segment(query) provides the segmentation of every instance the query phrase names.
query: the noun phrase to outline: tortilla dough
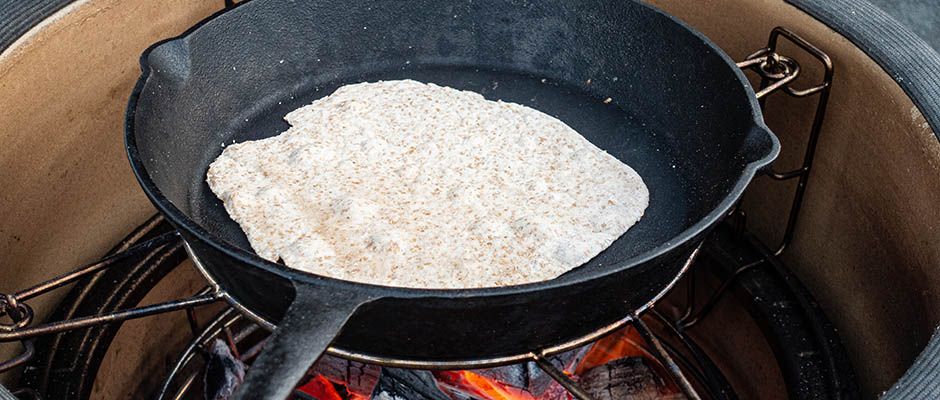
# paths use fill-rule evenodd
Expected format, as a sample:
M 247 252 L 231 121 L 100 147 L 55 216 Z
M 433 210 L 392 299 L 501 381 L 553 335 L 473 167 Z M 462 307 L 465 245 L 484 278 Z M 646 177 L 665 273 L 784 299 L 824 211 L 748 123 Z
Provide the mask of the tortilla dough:
M 348 85 L 284 117 L 292 127 L 276 137 L 230 145 L 210 166 L 206 180 L 233 219 L 240 224 L 255 251 L 266 260 L 282 260 L 289 267 L 329 277 L 381 285 L 422 288 L 472 288 L 514 285 L 551 279 L 592 259 L 638 221 L 648 204 L 649 192 L 636 171 L 590 143 L 560 120 L 519 104 L 485 100 L 481 94 L 407 80 Z

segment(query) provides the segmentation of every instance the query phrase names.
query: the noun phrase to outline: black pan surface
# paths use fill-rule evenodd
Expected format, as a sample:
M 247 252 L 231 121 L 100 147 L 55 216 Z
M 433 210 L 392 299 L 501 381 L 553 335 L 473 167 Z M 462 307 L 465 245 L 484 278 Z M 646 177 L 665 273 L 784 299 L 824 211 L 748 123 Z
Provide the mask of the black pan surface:
M 698 221 L 702 215 L 696 215 L 696 193 L 710 190 L 688 177 L 676 172 L 677 168 L 694 169 L 682 155 L 676 153 L 675 135 L 646 126 L 649 122 L 638 111 L 623 108 L 631 99 L 608 103 L 599 95 L 563 82 L 551 81 L 541 82 L 546 77 L 520 71 L 475 68 L 471 66 L 409 65 L 405 68 L 364 72 L 356 76 L 329 82 L 313 82 L 314 87 L 299 88 L 271 98 L 262 108 L 247 111 L 220 139 L 221 145 L 265 138 L 287 130 L 289 126 L 282 118 L 286 113 L 331 93 L 341 85 L 357 82 L 402 79 L 412 79 L 481 93 L 488 99 L 515 102 L 543 111 L 563 121 L 598 146 L 635 169 L 649 185 L 651 202 L 642 219 L 602 254 L 580 267 L 578 273 L 590 272 L 636 256 L 653 249 L 681 233 L 682 229 Z M 251 248 L 242 230 L 229 216 L 203 179 L 208 166 L 224 149 L 220 146 L 204 146 L 198 170 L 199 178 L 193 178 L 188 189 L 188 204 L 193 220 L 220 238 L 240 248 Z
M 633 1 L 369 1 L 357 2 L 253 0 L 208 20 L 177 38 L 155 45 L 142 56 L 142 75 L 128 105 L 126 136 L 129 159 L 146 193 L 182 234 L 207 275 L 241 307 L 278 326 L 273 341 L 251 371 L 242 395 L 270 385 L 262 377 L 288 386 L 330 344 L 340 352 L 371 357 L 380 362 L 391 359 L 431 362 L 490 359 L 515 355 L 558 344 L 588 334 L 640 308 L 673 281 L 703 234 L 731 208 L 756 172 L 777 157 L 779 142 L 764 126 L 753 91 L 730 58 L 698 32 L 652 7 Z M 487 98 L 521 103 L 558 117 L 601 148 L 635 168 L 650 189 L 650 205 L 642 219 L 614 244 L 589 262 L 552 281 L 510 287 L 466 290 L 418 290 L 351 283 L 296 271 L 257 257 L 204 181 L 207 168 L 227 144 L 277 135 L 287 128 L 283 115 L 348 83 L 404 78 L 480 92 Z

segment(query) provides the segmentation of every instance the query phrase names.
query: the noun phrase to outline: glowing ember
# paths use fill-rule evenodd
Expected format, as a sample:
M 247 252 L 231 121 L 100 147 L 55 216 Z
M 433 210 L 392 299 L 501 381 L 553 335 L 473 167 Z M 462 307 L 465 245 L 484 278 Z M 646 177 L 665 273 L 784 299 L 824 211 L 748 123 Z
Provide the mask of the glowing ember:
M 439 384 L 443 387 L 467 394 L 476 396 L 482 399 L 517 400 L 538 400 L 532 394 L 524 390 L 507 385 L 484 377 L 469 371 L 437 371 L 433 373 Z
M 344 384 L 340 383 L 335 383 L 322 376 L 321 374 L 309 380 L 306 384 L 296 389 L 319 400 L 364 400 L 368 399 L 369 395 L 362 395 L 354 393 L 349 393 Z M 343 387 L 342 394 L 336 387 Z

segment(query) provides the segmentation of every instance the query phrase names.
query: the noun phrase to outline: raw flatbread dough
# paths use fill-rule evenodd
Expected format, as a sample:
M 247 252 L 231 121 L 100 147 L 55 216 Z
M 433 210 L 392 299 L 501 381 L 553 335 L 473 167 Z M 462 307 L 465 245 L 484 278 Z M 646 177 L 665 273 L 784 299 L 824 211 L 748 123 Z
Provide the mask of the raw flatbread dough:
M 285 116 L 292 128 L 275 137 L 228 146 L 209 168 L 207 182 L 231 216 L 244 230 L 254 250 L 266 260 L 282 259 L 286 266 L 324 276 L 382 285 L 421 288 L 474 288 L 512 285 L 552 279 L 596 256 L 640 219 L 648 204 L 649 192 L 638 174 L 555 118 L 519 104 L 485 100 L 481 94 L 407 80 L 346 85 L 330 95 Z

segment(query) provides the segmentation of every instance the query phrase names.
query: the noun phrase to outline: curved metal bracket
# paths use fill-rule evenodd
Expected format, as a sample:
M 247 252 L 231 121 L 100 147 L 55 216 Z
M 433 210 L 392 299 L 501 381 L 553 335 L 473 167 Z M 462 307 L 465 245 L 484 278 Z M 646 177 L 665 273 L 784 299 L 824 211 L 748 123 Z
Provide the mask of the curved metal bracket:
M 10 323 L 0 323 L 0 343 L 22 341 L 26 351 L 14 358 L 0 363 L 0 374 L 28 361 L 33 355 L 33 344 L 31 339 L 39 336 L 108 323 L 119 322 L 182 309 L 190 309 L 215 302 L 222 299 L 222 293 L 208 288 L 191 297 L 103 314 L 88 316 L 67 320 L 50 322 L 36 326 L 30 326 L 34 318 L 34 312 L 25 301 L 67 285 L 85 277 L 115 266 L 123 265 L 122 260 L 157 250 L 180 240 L 178 233 L 174 231 L 158 236 L 105 258 L 95 263 L 89 264 L 68 273 L 12 294 L 0 294 L 0 317 L 8 316 Z
M 792 240 L 808 182 L 832 84 L 834 66 L 828 55 L 798 35 L 783 27 L 776 27 L 771 32 L 767 47 L 751 55 L 744 61 L 736 63 L 741 69 L 755 69 L 762 76 L 761 89 L 756 93 L 761 105 L 765 107 L 766 95 L 781 89 L 790 96 L 800 98 L 820 94 L 804 155 L 802 166 L 797 169 L 785 172 L 772 171 L 767 175 L 776 180 L 786 180 L 798 178 L 797 185 L 791 205 L 783 238 L 773 254 L 779 256 L 786 249 Z M 824 69 L 823 82 L 804 89 L 795 89 L 790 85 L 800 72 L 799 64 L 794 59 L 776 54 L 778 40 L 781 36 L 820 61 Z

